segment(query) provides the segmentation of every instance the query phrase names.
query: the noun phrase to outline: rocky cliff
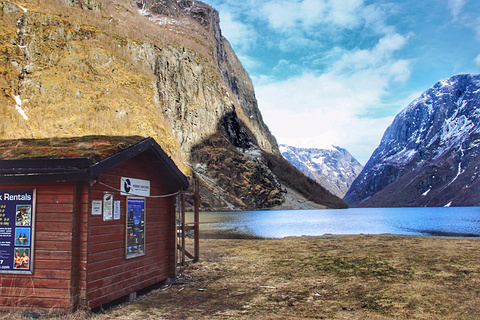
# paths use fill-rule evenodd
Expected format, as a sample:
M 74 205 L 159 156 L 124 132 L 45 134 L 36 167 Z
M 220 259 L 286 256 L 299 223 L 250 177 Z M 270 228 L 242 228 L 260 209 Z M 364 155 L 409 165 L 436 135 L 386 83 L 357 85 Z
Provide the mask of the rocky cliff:
M 271 169 L 273 163 L 266 160 L 264 153 L 276 158 L 280 154 L 275 140 L 264 123 L 258 108 L 252 83 L 226 39 L 222 38 L 217 11 L 199 1 L 149 0 L 136 1 L 122 0 L 25 0 L 21 1 L 0 1 L 0 112 L 0 138 L 38 138 L 58 136 L 76 136 L 89 134 L 153 136 L 186 174 L 193 170 L 201 177 L 204 209 L 251 209 L 281 206 L 285 201 L 288 189 Z M 344 206 L 343 202 L 337 198 L 335 206 Z
M 457 75 L 439 82 L 424 93 L 396 116 L 392 124 L 386 131 L 380 144 L 344 198 L 351 206 L 473 206 L 480 205 L 480 180 L 478 176 L 480 171 L 480 75 Z
M 347 150 L 339 147 L 333 146 L 327 149 L 311 148 L 301 148 L 284 145 L 280 145 L 280 150 L 283 156 L 292 164 L 306 175 L 319 183 L 336 196 L 343 197 L 346 193 L 355 179 L 361 171 L 363 167 Z

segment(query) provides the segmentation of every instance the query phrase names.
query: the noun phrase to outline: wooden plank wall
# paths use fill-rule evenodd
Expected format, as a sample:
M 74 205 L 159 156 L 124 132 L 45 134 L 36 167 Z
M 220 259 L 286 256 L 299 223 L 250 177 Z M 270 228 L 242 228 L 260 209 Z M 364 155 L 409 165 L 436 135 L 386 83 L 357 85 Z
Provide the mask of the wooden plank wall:
M 103 216 L 94 216 L 89 213 L 88 256 L 88 281 L 87 304 L 90 309 L 124 296 L 159 282 L 173 275 L 175 271 L 175 226 L 174 197 L 164 198 L 146 198 L 146 217 L 145 256 L 126 259 L 125 247 L 126 231 L 126 196 L 122 196 L 119 192 L 102 185 L 105 184 L 119 190 L 121 177 L 126 177 L 149 180 L 151 184 L 151 195 L 159 195 L 166 194 L 166 186 L 171 182 L 158 173 L 158 165 L 152 164 L 144 153 L 108 171 L 100 176 L 97 183 L 91 187 L 90 201 L 103 199 L 104 190 L 114 194 L 114 200 L 121 200 L 121 220 L 103 221 Z
M 33 306 L 61 311 L 72 310 L 74 301 L 71 296 L 73 288 L 72 283 L 72 274 L 75 267 L 72 263 L 73 226 L 75 206 L 81 202 L 87 203 L 88 191 L 85 186 L 77 186 L 73 183 L 44 183 L 40 184 L 19 184 L 1 185 L 2 189 L 36 189 L 36 209 L 34 266 L 33 275 L 16 274 L 0 274 L 0 305 L 4 310 L 14 308 L 23 309 Z M 86 261 L 86 236 L 77 243 L 76 257 L 74 261 L 83 267 L 76 274 L 76 293 L 85 292 L 86 280 L 86 274 L 84 268 Z M 86 219 L 79 216 L 78 224 L 80 228 L 86 229 Z M 76 188 L 84 194 L 77 199 L 74 194 Z

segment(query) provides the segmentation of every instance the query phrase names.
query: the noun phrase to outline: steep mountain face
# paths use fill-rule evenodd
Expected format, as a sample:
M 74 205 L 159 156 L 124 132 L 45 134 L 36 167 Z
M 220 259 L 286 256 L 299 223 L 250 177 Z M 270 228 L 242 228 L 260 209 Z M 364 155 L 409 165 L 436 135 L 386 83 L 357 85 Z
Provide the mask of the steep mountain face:
M 221 84 L 226 87 L 222 93 L 224 100 L 220 110 L 215 109 L 213 114 L 217 115 L 217 119 L 201 119 L 197 124 L 209 126 L 210 131 L 196 128 L 186 127 L 184 121 L 178 123 L 175 119 L 179 113 L 195 118 L 186 119 L 187 124 L 194 122 L 198 116 L 198 112 L 189 113 L 187 109 L 193 104 L 202 106 L 209 102 L 204 99 L 200 101 L 191 101 L 181 96 L 180 103 L 173 97 L 169 97 L 170 93 L 179 94 L 183 91 L 197 88 L 208 79 L 202 78 L 203 67 L 192 71 L 189 63 L 181 62 L 186 58 L 178 56 L 176 65 L 172 66 L 172 57 L 160 55 L 165 58 L 157 62 L 157 74 L 161 75 L 157 85 L 161 98 L 172 105 L 165 110 L 169 116 L 170 122 L 180 126 L 176 131 L 180 134 L 191 137 L 195 135 L 192 131 L 200 134 L 207 132 L 211 134 L 223 114 L 231 112 L 236 106 L 242 111 L 239 116 L 253 133 L 261 148 L 269 152 L 278 153 L 278 147 L 276 141 L 265 124 L 259 111 L 252 83 L 248 75 L 237 58 L 229 43 L 221 34 L 218 12 L 202 2 L 184 0 L 180 1 L 166 0 L 143 0 L 137 2 L 137 6 L 141 9 L 141 13 L 153 22 L 162 25 L 169 25 L 188 24 L 188 18 L 191 18 L 206 29 L 200 32 L 206 32 L 205 37 L 209 37 L 211 48 L 212 62 L 216 63 L 216 76 L 221 78 Z M 188 152 L 191 147 L 204 137 L 197 139 L 191 139 L 182 144 L 182 148 Z M 192 76 L 187 78 L 195 79 L 197 83 L 187 83 L 183 85 L 178 85 L 186 75 L 188 75 L 196 70 Z M 174 75 L 180 79 L 174 82 L 162 75 Z M 198 92 L 201 97 L 205 97 L 206 90 Z
M 204 209 L 255 209 L 283 205 L 287 191 L 283 184 L 271 170 L 263 154 L 280 155 L 277 144 L 261 117 L 250 78 L 239 62 L 228 42 L 221 34 L 217 11 L 199 1 L 153 0 L 40 0 L 0 1 L 0 116 L 0 139 L 62 137 L 96 134 L 109 135 L 137 135 L 153 137 L 185 173 L 189 174 L 193 168 L 201 176 Z M 214 151 L 236 155 L 231 158 L 243 163 L 249 163 L 248 167 L 228 164 L 235 173 L 226 170 L 227 163 L 219 164 L 207 145 L 218 143 L 219 149 Z M 337 198 L 340 207 L 345 204 Z
M 284 145 L 280 145 L 280 151 L 285 158 L 292 164 L 306 175 L 315 180 L 336 196 L 343 197 L 346 193 L 355 179 L 361 171 L 363 167 L 347 150 L 339 147 L 333 146 L 329 149 L 307 148 L 300 148 Z
M 457 75 L 439 82 L 411 103 L 408 107 L 398 114 L 391 125 L 386 131 L 379 146 L 375 151 L 360 175 L 354 182 L 344 199 L 352 206 L 473 206 L 480 205 L 480 181 L 478 177 L 480 173 L 480 75 Z

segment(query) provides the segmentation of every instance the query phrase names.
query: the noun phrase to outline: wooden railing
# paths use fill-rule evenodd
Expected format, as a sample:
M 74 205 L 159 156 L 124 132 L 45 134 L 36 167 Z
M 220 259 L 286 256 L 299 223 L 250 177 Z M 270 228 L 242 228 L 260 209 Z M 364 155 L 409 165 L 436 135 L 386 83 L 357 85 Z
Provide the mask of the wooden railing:
M 199 191 L 199 180 L 194 173 L 193 180 L 194 185 L 193 188 L 194 192 L 185 191 L 180 194 L 180 216 L 176 224 L 177 239 L 178 239 L 177 247 L 180 259 L 177 258 L 178 265 L 183 266 L 185 265 L 187 257 L 195 262 L 199 261 L 200 254 L 199 233 L 199 206 L 200 202 Z M 187 200 L 191 200 L 193 203 L 194 221 L 193 225 L 187 225 L 185 217 L 186 208 L 187 204 Z M 193 254 L 187 251 L 186 246 L 186 240 L 187 232 L 190 234 L 193 230 L 194 248 L 194 252 Z

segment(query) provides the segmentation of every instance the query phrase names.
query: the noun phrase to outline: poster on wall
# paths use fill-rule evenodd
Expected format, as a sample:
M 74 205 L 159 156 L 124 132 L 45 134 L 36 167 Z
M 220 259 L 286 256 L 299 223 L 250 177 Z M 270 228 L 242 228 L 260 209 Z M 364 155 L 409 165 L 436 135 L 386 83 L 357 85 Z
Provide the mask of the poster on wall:
M 33 270 L 33 254 L 35 210 L 35 190 L 0 190 L 0 273 L 25 273 L 32 274 Z
M 104 193 L 103 206 L 103 221 L 109 221 L 113 219 L 113 194 L 109 193 Z
M 126 237 L 126 257 L 131 258 L 145 254 L 145 198 L 133 197 L 128 197 L 127 200 Z

